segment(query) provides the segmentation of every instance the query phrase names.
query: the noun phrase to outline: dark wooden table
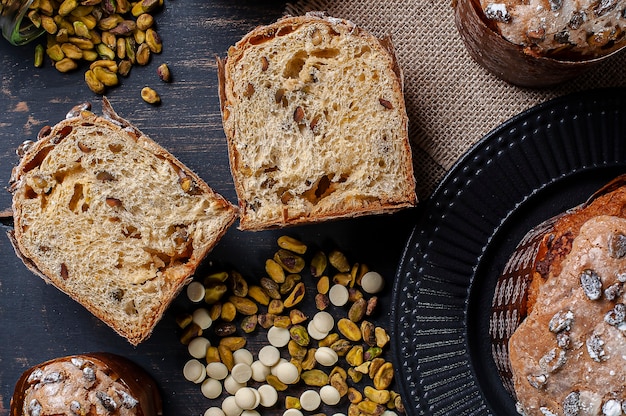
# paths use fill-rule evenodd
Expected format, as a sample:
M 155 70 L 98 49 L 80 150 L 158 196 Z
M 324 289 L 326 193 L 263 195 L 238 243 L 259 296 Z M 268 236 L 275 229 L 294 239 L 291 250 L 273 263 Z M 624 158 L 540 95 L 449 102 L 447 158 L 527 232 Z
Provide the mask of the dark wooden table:
M 166 0 L 164 9 L 155 16 L 164 47 L 162 54 L 155 55 L 148 66 L 133 68 L 130 77 L 124 78 L 121 85 L 108 91 L 107 95 L 117 112 L 173 153 L 203 178 L 217 191 L 236 204 L 236 199 L 228 164 L 227 148 L 219 111 L 215 56 L 224 56 L 229 46 L 255 26 L 272 22 L 282 14 L 286 3 L 276 0 Z M 166 415 L 200 415 L 210 406 L 220 404 L 202 397 L 199 387 L 185 380 L 181 368 L 189 357 L 186 348 L 178 342 L 179 331 L 174 320 L 177 314 L 191 307 L 184 294 L 179 297 L 156 328 L 151 338 L 137 347 L 133 347 L 77 304 L 27 270 L 16 256 L 5 234 L 11 227 L 10 220 L 4 219 L 1 226 L 0 244 L 0 416 L 8 415 L 14 385 L 23 370 L 40 362 L 60 356 L 95 351 L 106 351 L 121 354 L 139 363 L 157 380 L 163 396 Z M 383 324 L 388 320 L 391 289 L 395 271 L 405 243 L 414 223 L 416 210 L 408 210 L 394 215 L 371 217 L 264 232 L 242 232 L 233 226 L 199 269 L 215 261 L 233 267 L 251 279 L 262 277 L 265 258 L 274 255 L 278 235 L 287 234 L 299 238 L 311 246 L 328 250 L 339 247 L 354 262 L 364 262 L 384 275 L 387 283 L 377 320 Z M 33 44 L 15 48 L 0 38 L 0 181 L 4 184 L 0 196 L 0 211 L 10 208 L 11 197 L 6 188 L 12 167 L 18 160 L 15 150 L 25 139 L 33 139 L 42 126 L 51 125 L 62 119 L 71 107 L 82 102 L 91 101 L 95 112 L 100 112 L 101 98 L 88 90 L 83 80 L 83 70 L 61 75 L 46 62 L 45 68 L 33 68 Z M 139 90 L 149 84 L 161 94 L 163 104 L 155 108 L 142 101 Z M 156 69 L 160 63 L 168 63 L 173 75 L 173 83 L 165 84 L 157 78 Z M 282 404 L 275 408 L 275 413 L 282 414 Z

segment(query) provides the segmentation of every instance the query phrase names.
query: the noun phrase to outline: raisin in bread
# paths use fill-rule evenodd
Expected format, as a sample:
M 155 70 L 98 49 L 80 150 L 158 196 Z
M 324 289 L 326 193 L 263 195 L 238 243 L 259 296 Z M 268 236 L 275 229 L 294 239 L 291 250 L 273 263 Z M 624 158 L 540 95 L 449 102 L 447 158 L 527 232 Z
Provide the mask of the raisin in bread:
M 16 384 L 11 401 L 11 416 L 54 415 L 85 415 L 156 416 L 163 414 L 161 395 L 155 382 L 147 372 L 133 362 L 123 357 L 108 353 L 90 353 L 56 358 L 34 366 L 25 371 Z
M 218 60 L 223 123 L 228 143 L 230 163 L 240 209 L 240 229 L 255 230 L 368 214 L 387 213 L 415 205 L 417 201 L 401 76 L 389 39 L 381 41 L 347 21 L 315 13 L 303 16 L 282 18 L 274 24 L 256 28 L 231 47 L 225 60 Z
M 9 233 L 16 252 L 29 268 L 77 301 L 135 346 L 148 337 L 170 303 L 188 281 L 200 262 L 236 219 L 237 208 L 215 192 L 199 177 L 164 149 L 117 115 L 105 98 L 103 102 L 104 118 L 84 109 L 72 110 L 67 119 L 50 128 L 43 128 L 36 142 L 29 143 L 12 175 L 10 188 L 13 198 L 14 229 Z
M 626 280 L 626 189 L 624 178 L 603 189 L 589 201 L 548 221 L 537 228 L 542 233 L 531 232 L 537 243 L 528 245 L 512 257 L 512 267 L 504 274 L 507 280 L 516 274 L 519 279 L 515 285 L 509 285 L 506 297 L 512 301 L 520 294 L 524 297 L 525 308 L 517 308 L 512 317 L 519 313 L 521 322 L 513 331 L 508 343 L 508 350 L 512 385 L 520 413 L 526 415 L 597 415 L 622 414 L 622 405 L 626 403 L 626 368 L 623 361 L 626 356 L 626 308 L 623 288 Z

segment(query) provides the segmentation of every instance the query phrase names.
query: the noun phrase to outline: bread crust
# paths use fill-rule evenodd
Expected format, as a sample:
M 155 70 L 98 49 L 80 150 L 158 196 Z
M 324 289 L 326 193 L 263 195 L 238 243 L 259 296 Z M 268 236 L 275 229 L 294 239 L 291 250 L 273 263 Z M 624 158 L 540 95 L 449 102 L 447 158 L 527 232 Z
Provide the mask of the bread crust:
M 227 58 L 217 58 L 219 85 L 219 96 L 225 133 L 228 141 L 230 167 L 239 201 L 240 217 L 239 228 L 243 230 L 260 230 L 306 223 L 312 223 L 334 219 L 374 214 L 392 213 L 402 209 L 414 206 L 417 202 L 410 143 L 408 137 L 408 119 L 403 98 L 403 79 L 402 72 L 397 62 L 390 37 L 379 39 L 359 28 L 352 22 L 331 17 L 319 12 L 310 12 L 303 16 L 291 16 L 285 17 L 272 24 L 255 28 L 229 49 Z M 364 203 L 346 204 L 331 210 L 293 213 L 287 203 L 274 207 L 278 215 L 266 219 L 253 218 L 250 208 L 253 204 L 243 184 L 245 166 L 241 166 L 242 154 L 238 145 L 246 140 L 230 120 L 236 106 L 243 105 L 234 92 L 236 81 L 235 69 L 247 54 L 254 54 L 257 45 L 271 41 L 274 37 L 286 35 L 311 25 L 323 24 L 339 36 L 346 36 L 363 39 L 382 56 L 386 56 L 386 71 L 394 74 L 393 96 L 401 98 L 394 102 L 399 105 L 398 111 L 402 116 L 401 126 L 397 129 L 402 131 L 402 151 L 404 176 L 397 181 L 404 183 L 400 194 L 384 196 L 377 200 L 371 200 Z
M 105 97 L 103 103 L 103 118 L 87 110 L 90 106 L 78 106 L 68 113 L 68 117 L 51 128 L 42 129 L 37 141 L 29 144 L 18 165 L 13 169 L 9 190 L 13 195 L 12 207 L 14 222 L 14 229 L 9 231 L 8 235 L 16 253 L 30 271 L 38 275 L 46 282 L 53 285 L 79 303 L 132 344 L 137 345 L 149 337 L 171 302 L 191 279 L 196 268 L 206 255 L 217 243 L 236 219 L 237 215 L 237 208 L 210 188 L 202 179 L 166 150 L 115 113 Z M 104 131 L 114 131 L 126 140 L 135 144 L 163 162 L 171 165 L 181 178 L 191 179 L 196 194 L 205 196 L 215 205 L 220 217 L 215 223 L 214 235 L 207 243 L 191 242 L 187 245 L 189 252 L 175 262 L 160 267 L 159 277 L 163 280 L 161 297 L 155 309 L 147 312 L 140 323 L 126 323 L 108 310 L 97 305 L 96 299 L 77 294 L 68 282 L 63 270 L 52 268 L 60 262 L 69 264 L 72 259 L 57 259 L 50 263 L 45 262 L 26 242 L 25 232 L 29 227 L 23 211 L 28 185 L 26 179 L 30 171 L 37 168 L 46 160 L 49 153 L 64 140 L 69 131 L 78 130 L 86 126 Z M 89 263 L 88 257 L 81 260 Z

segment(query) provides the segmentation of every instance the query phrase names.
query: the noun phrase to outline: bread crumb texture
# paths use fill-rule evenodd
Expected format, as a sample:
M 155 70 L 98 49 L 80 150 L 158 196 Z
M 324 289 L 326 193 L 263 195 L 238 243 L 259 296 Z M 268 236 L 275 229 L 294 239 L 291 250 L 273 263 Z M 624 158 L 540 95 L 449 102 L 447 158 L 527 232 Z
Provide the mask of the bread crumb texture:
M 240 229 L 256 229 L 392 210 L 414 205 L 416 201 L 410 145 L 408 141 L 407 120 L 401 82 L 393 54 L 377 39 L 344 20 L 307 15 L 302 17 L 285 18 L 272 25 L 255 29 L 229 50 L 222 76 L 222 98 L 224 126 L 229 142 L 231 166 L 241 210 Z
M 90 116 L 82 121 L 70 120 L 58 124 L 46 139 L 41 140 L 22 158 L 20 174 L 14 190 L 15 238 L 22 256 L 33 262 L 37 269 L 56 286 L 77 300 L 135 345 L 146 338 L 173 298 L 180 290 L 197 265 L 234 220 L 237 209 L 217 194 L 166 151 L 144 136 L 135 137 L 128 130 L 100 118 Z

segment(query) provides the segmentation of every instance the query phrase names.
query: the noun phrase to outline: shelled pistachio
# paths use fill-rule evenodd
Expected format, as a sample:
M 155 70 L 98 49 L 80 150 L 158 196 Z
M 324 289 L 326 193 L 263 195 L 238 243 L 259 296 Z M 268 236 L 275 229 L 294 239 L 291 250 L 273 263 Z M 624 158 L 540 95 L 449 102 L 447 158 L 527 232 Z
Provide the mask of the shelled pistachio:
M 161 38 L 155 27 L 153 13 L 163 6 L 163 0 L 142 0 L 131 3 L 127 0 L 35 0 L 29 6 L 26 16 L 36 27 L 42 27 L 47 33 L 45 53 L 52 61 L 55 68 L 61 72 L 70 72 L 79 68 L 82 62 L 96 62 L 100 60 L 117 60 L 118 65 L 114 70 L 108 69 L 112 74 L 90 68 L 85 72 L 85 83 L 95 94 L 104 94 L 107 88 L 120 84 L 112 76 L 128 76 L 131 66 L 135 64 L 147 65 L 152 55 L 161 53 L 163 46 Z M 43 66 L 42 45 L 36 45 L 35 50 L 35 67 Z M 153 94 L 151 100 L 155 100 Z

